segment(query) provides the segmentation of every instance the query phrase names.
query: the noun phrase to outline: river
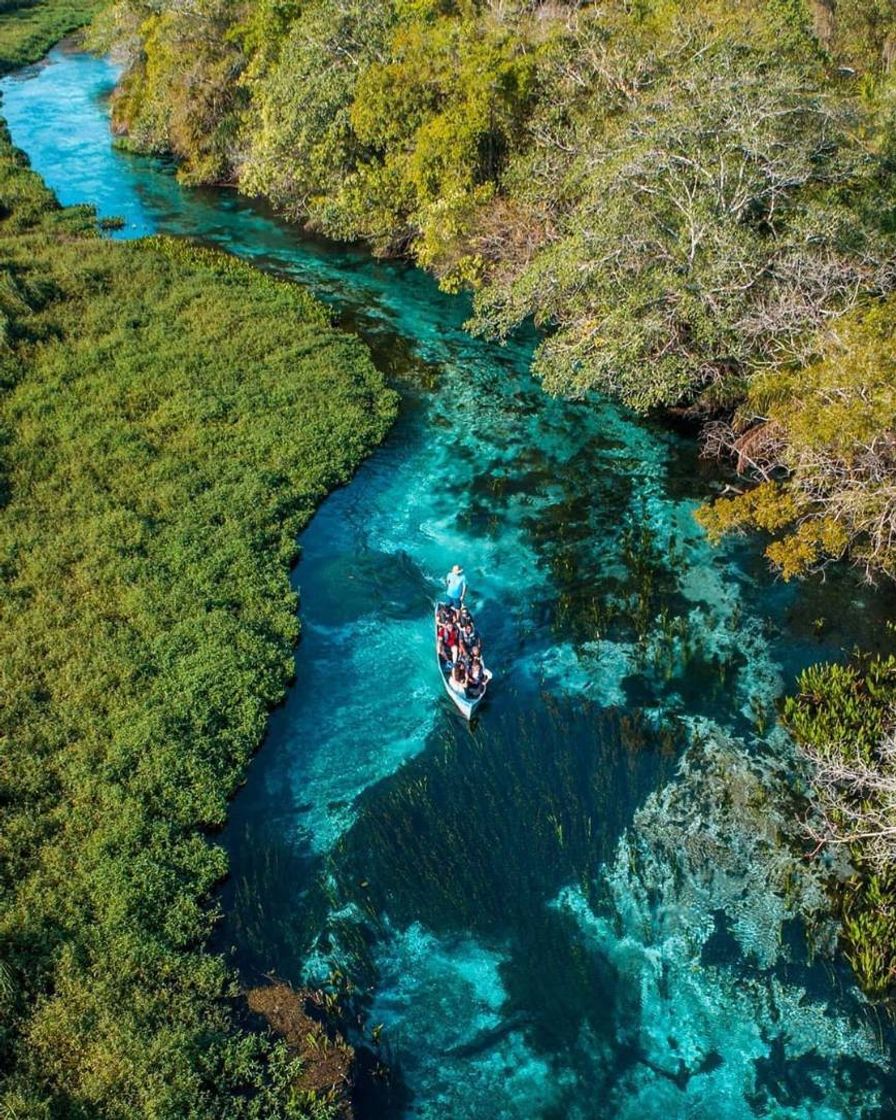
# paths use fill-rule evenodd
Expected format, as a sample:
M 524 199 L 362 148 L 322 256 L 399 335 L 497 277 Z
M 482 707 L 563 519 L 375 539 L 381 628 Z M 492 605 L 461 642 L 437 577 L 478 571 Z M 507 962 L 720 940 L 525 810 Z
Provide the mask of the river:
M 895 604 L 842 574 L 824 584 L 786 585 L 772 578 L 755 539 L 710 549 L 692 518 L 693 509 L 720 481 L 687 439 L 599 400 L 576 404 L 549 399 L 527 373 L 533 338 L 524 332 L 502 347 L 466 335 L 467 299 L 442 294 L 422 271 L 308 237 L 232 191 L 181 189 L 166 164 L 116 151 L 111 142 L 105 101 L 117 74 L 109 61 L 57 48 L 45 63 L 3 80 L 3 110 L 15 140 L 64 203 L 85 202 L 125 219 L 120 238 L 158 232 L 201 239 L 312 287 L 345 326 L 360 332 L 403 395 L 395 431 L 349 485 L 327 499 L 303 535 L 295 579 L 301 595 L 302 639 L 296 654 L 296 679 L 236 800 L 224 839 L 232 858 L 220 942 L 250 982 L 266 973 L 349 988 L 359 1039 L 392 1073 L 365 1079 L 356 1105 L 362 1120 L 402 1116 L 459 1120 L 543 1118 L 828 1120 L 893 1115 L 890 1038 L 858 996 L 843 962 L 807 951 L 833 936 L 812 866 L 780 843 L 795 779 L 790 744 L 775 722 L 775 703 L 804 665 L 884 642 L 882 621 Z M 480 718 L 469 728 L 451 708 L 434 667 L 429 608 L 440 577 L 455 560 L 464 563 L 495 682 Z

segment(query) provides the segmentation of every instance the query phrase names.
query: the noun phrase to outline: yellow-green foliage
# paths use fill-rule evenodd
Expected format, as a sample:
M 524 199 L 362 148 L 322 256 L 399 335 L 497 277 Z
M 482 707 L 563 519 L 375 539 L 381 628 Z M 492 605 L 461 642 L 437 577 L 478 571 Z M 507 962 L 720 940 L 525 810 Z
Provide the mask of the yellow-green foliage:
M 802 448 L 836 456 L 851 466 L 864 446 L 892 428 L 896 417 L 896 300 L 889 299 L 861 312 L 840 319 L 823 342 L 824 358 L 796 371 L 786 367 L 753 378 L 744 410 L 773 420 L 787 431 L 790 441 Z
M 415 248 L 423 264 L 439 263 L 445 251 L 468 225 L 473 208 L 491 198 L 496 180 L 532 90 L 536 63 L 525 42 L 507 29 L 457 18 L 439 17 L 402 24 L 391 40 L 389 62 L 371 64 L 357 82 L 350 117 L 357 138 L 374 156 L 359 169 L 365 197 L 382 197 L 392 208 L 386 217 L 391 229 L 412 219 L 421 229 Z M 395 181 L 401 185 L 398 200 L 380 187 L 383 175 L 387 184 Z M 362 221 L 359 232 L 369 237 Z M 458 210 L 463 220 L 459 222 L 453 217 Z
M 821 357 L 802 369 L 784 368 L 762 374 L 752 380 L 741 413 L 744 425 L 757 424 L 761 448 L 764 431 L 769 433 L 766 467 L 778 474 L 778 481 L 764 483 L 733 499 L 723 498 L 701 511 L 698 518 L 715 538 L 732 528 L 751 527 L 771 532 L 779 538 L 770 544 L 767 555 L 786 577 L 803 574 L 830 559 L 847 554 L 873 571 L 896 573 L 896 553 L 890 528 L 896 519 L 896 299 L 890 297 L 868 310 L 845 315 L 820 342 Z
M 783 716 L 797 743 L 809 757 L 816 772 L 829 765 L 857 773 L 866 768 L 877 774 L 877 784 L 860 793 L 847 782 L 817 782 L 816 803 L 828 818 L 833 832 L 858 837 L 848 846 L 855 875 L 838 889 L 836 899 L 843 921 L 843 936 L 847 954 L 862 986 L 870 995 L 892 997 L 896 983 L 896 877 L 890 867 L 870 858 L 870 844 L 881 842 L 879 836 L 888 803 L 885 787 L 896 780 L 891 759 L 880 756 L 883 737 L 891 731 L 896 690 L 896 660 L 889 657 L 849 665 L 816 665 L 801 675 L 796 693 L 785 701 Z M 891 829 L 896 822 L 885 821 Z
M 330 327 L 325 310 L 297 286 L 274 280 L 229 257 L 163 239 L 116 244 L 100 239 L 89 208 L 62 209 L 2 133 L 0 139 L 0 662 L 3 668 L 0 743 L 0 1114 L 22 1118 L 72 1117 L 270 1119 L 308 1115 L 300 1067 L 279 1044 L 237 1028 L 233 1019 L 234 977 L 204 946 L 217 914 L 213 890 L 226 871 L 226 857 L 206 836 L 224 821 L 227 806 L 291 673 L 297 623 L 288 576 L 297 532 L 329 489 L 343 482 L 393 421 L 395 402 L 361 342 Z
M 804 575 L 831 559 L 839 559 L 844 556 L 850 543 L 847 531 L 843 525 L 831 517 L 814 517 L 796 526 L 795 530 L 767 546 L 766 555 L 785 580 Z
M 184 157 L 180 176 L 187 182 L 216 182 L 230 177 L 233 136 L 233 110 L 238 101 L 239 89 L 237 82 L 244 58 L 228 31 L 236 9 L 231 0 L 199 0 L 187 10 L 122 10 L 119 26 L 104 27 L 105 36 L 139 36 L 145 46 L 112 101 L 113 121 L 116 127 L 126 120 L 130 127 L 130 141 L 134 146 L 147 151 L 172 151 Z
M 793 498 L 785 489 L 773 482 L 766 482 L 733 498 L 722 498 L 697 512 L 697 519 L 706 530 L 711 540 L 716 544 L 726 532 L 746 527 L 756 527 L 772 532 L 790 524 L 797 517 L 798 508 Z
M 821 29 L 826 44 L 836 60 L 853 65 L 869 75 L 889 70 L 896 47 L 896 11 L 890 0 L 837 0 L 836 4 L 825 2 Z

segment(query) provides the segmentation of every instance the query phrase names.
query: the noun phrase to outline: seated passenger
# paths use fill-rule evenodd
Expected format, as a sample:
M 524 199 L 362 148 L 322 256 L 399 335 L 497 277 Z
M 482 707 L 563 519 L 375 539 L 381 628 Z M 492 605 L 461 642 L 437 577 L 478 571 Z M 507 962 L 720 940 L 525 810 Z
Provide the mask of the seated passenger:
M 471 665 L 466 680 L 466 693 L 469 699 L 476 699 L 481 696 L 485 689 L 486 681 L 484 669 L 482 665 L 481 660 L 477 658 L 472 660 Z
M 436 632 L 437 640 L 442 640 L 448 629 L 451 624 L 450 623 L 446 612 L 440 610 L 436 622 Z
M 465 669 L 461 663 L 456 662 L 449 678 L 449 685 L 454 691 L 463 696 L 465 695 L 467 678 Z
M 459 641 L 457 628 L 453 624 L 449 623 L 444 626 L 440 631 L 440 637 L 442 645 L 446 652 L 445 660 L 452 663 L 457 663 L 459 652 Z
M 478 640 L 478 635 L 473 625 L 472 619 L 469 619 L 465 622 L 461 623 L 461 639 L 469 648 Z

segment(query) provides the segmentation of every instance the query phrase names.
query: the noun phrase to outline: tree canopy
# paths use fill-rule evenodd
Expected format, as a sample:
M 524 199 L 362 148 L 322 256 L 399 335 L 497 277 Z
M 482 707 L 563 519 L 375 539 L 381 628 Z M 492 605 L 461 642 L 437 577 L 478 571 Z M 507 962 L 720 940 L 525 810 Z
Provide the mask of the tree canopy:
M 607 391 L 640 410 L 673 406 L 705 418 L 742 424 L 754 397 L 777 378 L 810 388 L 822 338 L 840 316 L 859 318 L 894 289 L 895 88 L 890 66 L 896 35 L 893 5 L 844 0 L 751 0 L 733 7 L 722 0 L 649 0 L 591 5 L 503 0 L 317 0 L 246 5 L 235 0 L 204 0 L 186 7 L 175 1 L 118 0 L 104 21 L 104 35 L 124 48 L 129 62 L 115 108 L 116 123 L 139 146 L 173 151 L 189 181 L 223 177 L 270 199 L 287 215 L 341 239 L 364 238 L 380 253 L 411 253 L 448 287 L 471 286 L 476 294 L 471 328 L 500 339 L 528 318 L 546 329 L 534 365 L 548 390 L 577 397 Z M 769 555 L 787 574 L 808 569 L 823 555 L 843 553 L 880 572 L 894 565 L 840 505 Z M 847 405 L 856 426 L 883 422 L 855 393 Z M 733 513 L 721 505 L 713 529 L 734 523 Z M 714 428 L 711 448 L 730 448 Z M 782 458 L 774 479 L 792 469 Z

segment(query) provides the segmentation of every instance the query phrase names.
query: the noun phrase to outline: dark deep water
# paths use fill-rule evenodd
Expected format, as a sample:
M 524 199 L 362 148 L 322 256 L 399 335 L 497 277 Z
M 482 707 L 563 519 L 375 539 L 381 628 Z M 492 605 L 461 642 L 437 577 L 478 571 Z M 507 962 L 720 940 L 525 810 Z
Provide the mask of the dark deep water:
M 688 442 L 604 403 L 573 405 L 547 398 L 528 375 L 529 337 L 496 348 L 465 335 L 466 300 L 442 295 L 420 271 L 305 237 L 234 193 L 182 190 L 163 165 L 113 151 L 103 102 L 117 73 L 107 61 L 56 50 L 48 63 L 3 81 L 4 110 L 14 139 L 65 203 L 93 202 L 101 215 L 124 215 L 128 237 L 157 231 L 200 238 L 310 285 L 346 326 L 361 331 L 403 392 L 404 408 L 393 434 L 347 487 L 326 501 L 301 540 L 302 641 L 297 653 L 297 679 L 235 804 L 226 837 L 233 865 L 222 939 L 250 980 L 272 970 L 290 979 L 348 985 L 366 1036 L 382 1023 L 382 1050 L 395 1070 L 391 1088 L 370 1083 L 358 1104 L 361 1117 L 528 1118 L 825 1120 L 894 1116 L 889 1040 L 838 962 L 808 963 L 803 918 L 820 915 L 818 938 L 829 936 L 818 881 L 778 840 L 793 774 L 788 744 L 773 720 L 776 700 L 805 664 L 878 643 L 893 603 L 841 576 L 825 585 L 788 586 L 771 579 L 755 541 L 710 550 L 690 514 L 714 481 Z M 429 604 L 439 577 L 456 558 L 466 565 L 495 683 L 477 724 L 465 726 L 442 693 L 431 651 Z

